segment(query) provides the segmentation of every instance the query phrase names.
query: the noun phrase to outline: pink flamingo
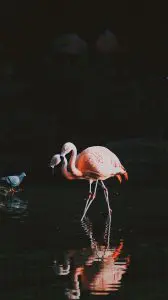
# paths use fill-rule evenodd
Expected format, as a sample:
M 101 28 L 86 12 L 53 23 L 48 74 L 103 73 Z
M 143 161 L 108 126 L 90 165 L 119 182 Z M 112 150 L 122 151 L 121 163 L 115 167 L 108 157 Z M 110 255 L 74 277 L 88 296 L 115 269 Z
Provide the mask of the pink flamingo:
M 108 206 L 108 210 L 110 217 L 112 211 L 109 204 L 108 190 L 105 185 L 103 181 L 111 177 L 116 176 L 120 183 L 123 181 L 121 175 L 124 175 L 125 179 L 128 180 L 128 175 L 125 169 L 115 154 L 108 149 L 104 147 L 100 146 L 93 146 L 87 148 L 77 155 L 77 151 L 76 146 L 72 143 L 68 142 L 62 146 L 61 153 L 53 156 L 50 163 L 50 167 L 54 169 L 55 165 L 56 167 L 62 160 L 62 172 L 65 177 L 70 180 L 79 179 L 84 179 L 89 181 L 89 195 L 86 203 L 81 221 L 82 221 L 86 214 L 89 208 L 96 196 L 97 185 L 99 180 L 104 192 L 105 198 Z M 71 152 L 72 152 L 68 165 L 66 155 Z M 95 182 L 94 192 L 92 194 L 92 183 Z

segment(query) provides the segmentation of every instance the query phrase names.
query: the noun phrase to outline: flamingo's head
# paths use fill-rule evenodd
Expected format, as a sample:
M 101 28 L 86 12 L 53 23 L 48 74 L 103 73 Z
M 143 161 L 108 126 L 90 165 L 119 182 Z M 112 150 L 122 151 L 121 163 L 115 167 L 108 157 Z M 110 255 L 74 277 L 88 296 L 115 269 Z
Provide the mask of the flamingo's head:
M 75 147 L 73 143 L 69 142 L 65 143 L 62 147 L 61 151 L 61 155 L 64 156 L 74 149 Z
M 60 154 L 57 154 L 53 156 L 50 162 L 50 167 L 54 169 L 54 167 L 58 165 L 61 161 L 61 157 Z

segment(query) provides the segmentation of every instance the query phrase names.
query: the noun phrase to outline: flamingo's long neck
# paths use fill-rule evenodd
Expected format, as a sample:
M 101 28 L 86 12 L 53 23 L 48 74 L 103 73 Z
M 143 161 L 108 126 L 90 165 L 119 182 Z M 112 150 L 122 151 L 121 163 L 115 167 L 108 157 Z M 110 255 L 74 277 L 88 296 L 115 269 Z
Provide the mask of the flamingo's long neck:
M 75 166 L 77 155 L 77 150 L 75 146 L 74 146 L 71 151 L 72 151 L 71 158 L 70 156 L 69 166 L 74 176 L 78 177 L 82 177 L 83 174 L 82 173 L 77 167 L 76 169 L 76 164 Z
M 62 173 L 67 179 L 71 180 L 75 179 L 75 175 L 74 177 L 72 173 L 68 171 L 67 166 L 68 165 L 66 157 L 64 157 L 64 161 L 63 161 L 61 169 Z

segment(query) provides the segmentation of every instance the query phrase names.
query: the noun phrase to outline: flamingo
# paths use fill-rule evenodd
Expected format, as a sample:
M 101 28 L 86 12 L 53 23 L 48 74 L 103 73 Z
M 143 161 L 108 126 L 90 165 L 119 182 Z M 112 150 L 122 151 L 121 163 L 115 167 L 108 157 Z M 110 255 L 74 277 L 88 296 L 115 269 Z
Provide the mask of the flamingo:
M 123 181 L 121 175 L 123 175 L 127 181 L 128 179 L 128 174 L 116 155 L 107 148 L 102 146 L 93 146 L 87 148 L 77 155 L 77 149 L 75 145 L 70 142 L 66 142 L 62 147 L 60 154 L 55 154 L 52 158 L 50 162 L 50 167 L 54 169 L 61 161 L 62 165 L 61 169 L 63 174 L 68 180 L 83 179 L 89 181 L 89 193 L 81 220 L 83 220 L 88 210 L 96 196 L 97 186 L 99 182 L 103 189 L 105 198 L 108 208 L 109 216 L 111 216 L 112 210 L 109 204 L 108 190 L 103 181 L 111 177 L 116 176 L 120 183 Z M 71 156 L 68 165 L 66 155 L 71 152 Z M 95 182 L 94 192 L 92 192 L 92 183 Z

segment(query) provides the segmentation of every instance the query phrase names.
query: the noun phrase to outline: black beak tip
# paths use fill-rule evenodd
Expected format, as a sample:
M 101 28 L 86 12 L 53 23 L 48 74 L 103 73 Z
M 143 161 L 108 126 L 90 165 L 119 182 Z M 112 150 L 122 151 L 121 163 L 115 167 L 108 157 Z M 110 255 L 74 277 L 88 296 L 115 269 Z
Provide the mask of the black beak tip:
M 62 161 L 64 160 L 64 156 L 62 155 L 60 155 L 61 162 Z

